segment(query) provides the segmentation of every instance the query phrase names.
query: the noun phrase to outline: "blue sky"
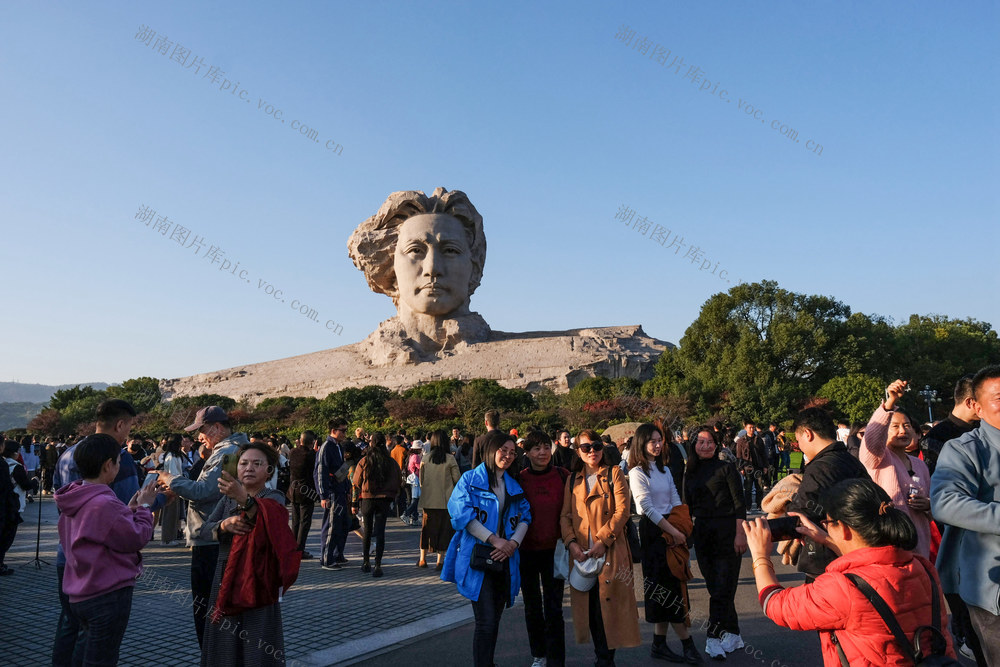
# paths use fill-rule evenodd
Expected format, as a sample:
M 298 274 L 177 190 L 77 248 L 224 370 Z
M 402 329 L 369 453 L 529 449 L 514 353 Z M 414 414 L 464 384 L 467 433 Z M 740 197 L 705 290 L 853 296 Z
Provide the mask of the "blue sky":
M 484 217 L 489 247 L 484 279 L 471 304 L 496 330 L 517 331 L 639 324 L 652 336 L 677 343 L 707 298 L 738 280 L 774 279 L 787 290 L 834 296 L 857 310 L 903 320 L 915 312 L 1000 322 L 997 267 L 998 219 L 998 9 L 991 2 L 781 3 L 460 3 L 432 2 L 254 4 L 4 2 L 0 9 L 0 208 L 5 326 L 0 329 L 0 381 L 56 383 L 181 376 L 316 351 L 361 340 L 395 311 L 388 297 L 372 293 L 347 256 L 347 237 L 394 190 L 464 189 Z M 624 205 L 651 223 L 645 236 L 615 217 Z M 657 224 L 684 245 L 679 252 L 650 238 Z M 291 308 L 292 300 L 318 311 L 314 322 Z M 142 205 L 157 212 L 149 227 L 135 217 Z M 294 120 L 316 130 L 313 140 L 291 128 Z M 135 37 L 143 25 L 157 33 L 146 43 Z

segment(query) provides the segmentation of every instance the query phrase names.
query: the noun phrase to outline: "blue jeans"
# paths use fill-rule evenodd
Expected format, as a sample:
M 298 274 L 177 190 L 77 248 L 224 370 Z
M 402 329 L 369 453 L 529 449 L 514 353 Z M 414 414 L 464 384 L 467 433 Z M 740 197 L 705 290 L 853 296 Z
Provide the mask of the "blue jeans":
M 78 641 L 83 647 L 74 654 L 73 665 L 118 665 L 120 646 L 127 627 L 131 609 L 133 590 L 131 585 L 82 602 L 71 603 L 72 612 L 79 621 L 82 631 Z
M 322 544 L 322 552 L 320 560 L 321 566 L 332 566 L 337 562 L 345 559 L 344 552 L 350 525 L 350 513 L 347 506 L 346 497 L 339 497 L 335 496 L 324 510 L 321 530 Z

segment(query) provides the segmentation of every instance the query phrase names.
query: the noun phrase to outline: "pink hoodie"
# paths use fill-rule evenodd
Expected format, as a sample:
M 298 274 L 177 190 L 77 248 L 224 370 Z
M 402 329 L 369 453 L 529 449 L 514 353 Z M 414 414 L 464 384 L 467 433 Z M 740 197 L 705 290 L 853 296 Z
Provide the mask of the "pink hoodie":
M 140 550 L 148 543 L 153 533 L 153 516 L 148 508 L 140 508 L 134 512 L 121 502 L 108 485 L 85 482 L 79 479 L 57 491 L 54 497 L 60 513 L 58 524 L 59 539 L 66 556 L 66 566 L 62 589 L 71 602 L 81 602 L 134 584 L 142 570 Z

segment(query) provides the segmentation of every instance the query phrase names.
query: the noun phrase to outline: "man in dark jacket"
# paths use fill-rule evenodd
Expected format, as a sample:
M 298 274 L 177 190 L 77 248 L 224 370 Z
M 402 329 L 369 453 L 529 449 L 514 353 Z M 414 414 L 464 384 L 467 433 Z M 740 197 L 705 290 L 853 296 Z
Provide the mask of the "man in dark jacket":
M 945 443 L 971 431 L 979 425 L 979 420 L 975 410 L 975 398 L 972 390 L 973 382 L 973 375 L 969 374 L 959 379 L 954 388 L 954 406 L 949 416 L 937 424 L 920 440 L 920 448 L 923 455 L 923 459 L 932 475 L 935 469 L 938 457 Z
M 865 467 L 847 451 L 845 444 L 836 440 L 836 431 L 831 415 L 819 408 L 809 408 L 798 413 L 793 424 L 796 440 L 803 455 L 809 462 L 805 465 L 801 485 L 786 509 L 790 512 L 798 512 L 806 516 L 815 523 L 825 520 L 827 514 L 820 501 L 821 492 L 846 479 L 870 479 Z M 827 565 L 837 557 L 830 549 L 806 538 L 798 560 L 798 570 L 806 574 L 807 583 L 823 573 Z
M 735 447 L 735 453 L 738 460 L 738 466 L 743 474 L 744 484 L 745 506 L 750 511 L 752 504 L 752 490 L 756 488 L 758 509 L 764 495 L 763 486 L 768 477 L 770 469 L 767 448 L 753 421 L 749 419 L 744 419 L 745 433 L 736 438 Z
M 348 472 L 344 465 L 344 449 L 341 443 L 346 441 L 348 423 L 342 418 L 335 418 L 329 421 L 329 436 L 319 451 L 316 458 L 316 486 L 324 512 L 321 529 L 323 549 L 320 560 L 321 568 L 328 570 L 339 570 L 349 561 L 343 556 L 350 525 L 350 514 L 348 502 L 348 493 L 349 487 Z
M 473 468 L 483 462 L 482 455 L 486 440 L 490 433 L 499 429 L 500 413 L 496 410 L 487 410 L 484 416 L 484 422 L 487 432 L 476 437 L 474 441 L 472 462 Z
M 316 489 L 314 476 L 316 457 L 315 447 L 317 436 L 312 430 L 306 430 L 301 435 L 297 445 L 289 453 L 289 489 L 287 495 L 292 504 L 291 521 L 292 531 L 296 538 L 298 551 L 302 552 L 302 559 L 310 559 L 314 557 L 304 549 L 312 521 L 315 503 L 318 496 Z

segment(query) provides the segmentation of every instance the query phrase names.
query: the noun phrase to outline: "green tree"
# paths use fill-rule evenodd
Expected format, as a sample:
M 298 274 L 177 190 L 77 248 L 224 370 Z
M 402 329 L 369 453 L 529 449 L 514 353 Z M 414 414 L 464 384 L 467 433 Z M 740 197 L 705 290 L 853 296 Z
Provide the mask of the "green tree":
M 84 386 L 77 385 L 77 386 L 55 391 L 47 404 L 47 407 L 61 411 L 74 401 L 82 399 L 99 394 L 103 395 L 103 392 L 99 391 L 88 385 Z
M 883 399 L 886 382 L 878 378 L 863 374 L 850 374 L 850 375 L 834 378 L 825 383 L 816 395 L 830 400 L 838 417 L 843 418 L 850 423 L 867 423 L 872 414 Z
M 687 389 L 703 416 L 717 406 L 729 413 L 759 419 L 779 418 L 788 415 L 794 400 L 813 393 L 836 373 L 835 356 L 846 335 L 846 322 L 851 313 L 849 307 L 829 297 L 798 294 L 782 289 L 773 280 L 758 283 L 742 284 L 708 299 L 694 323 L 687 329 L 677 352 L 671 353 L 657 375 L 660 385 L 652 391 Z
M 321 401 L 317 411 L 321 419 L 325 432 L 326 421 L 333 418 L 341 417 L 353 423 L 362 422 L 376 422 L 388 418 L 388 412 L 385 406 L 386 401 L 393 398 L 398 398 L 398 394 L 385 387 L 373 385 L 360 388 L 347 388 L 330 394 Z
M 147 376 L 126 380 L 121 385 L 108 387 L 106 391 L 107 397 L 126 400 L 140 413 L 150 412 L 161 400 L 161 394 L 158 380 Z
M 448 402 L 455 393 L 465 385 L 463 381 L 456 379 L 447 379 L 427 382 L 408 389 L 402 393 L 403 398 L 410 399 L 419 399 L 431 402 L 435 405 L 440 405 Z

